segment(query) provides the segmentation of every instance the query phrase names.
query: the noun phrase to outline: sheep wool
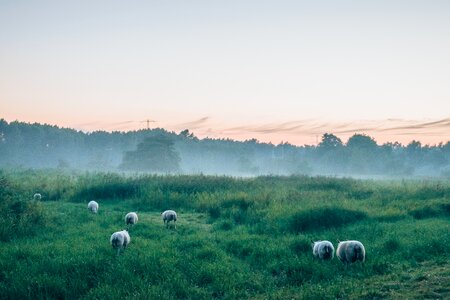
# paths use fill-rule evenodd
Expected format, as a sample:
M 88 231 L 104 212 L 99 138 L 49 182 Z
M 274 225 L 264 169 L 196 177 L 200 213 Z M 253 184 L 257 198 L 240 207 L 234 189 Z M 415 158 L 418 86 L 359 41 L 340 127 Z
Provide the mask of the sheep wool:
M 338 258 L 344 263 L 346 264 L 353 263 L 357 261 L 365 262 L 365 256 L 366 254 L 364 246 L 361 242 L 352 240 L 349 241 L 345 241 L 339 242 L 336 253 Z
M 97 213 L 98 211 L 99 206 L 97 202 L 92 200 L 88 204 L 88 210 L 92 212 L 93 213 Z
M 120 250 L 124 250 L 128 245 L 130 243 L 131 239 L 127 230 L 121 230 L 123 231 L 119 231 L 115 232 L 111 235 L 110 242 L 113 248 L 117 250 L 117 254 L 119 254 Z
M 138 218 L 137 213 L 133 212 L 128 213 L 125 217 L 125 221 L 127 225 L 133 225 L 137 223 L 138 222 Z
M 167 228 L 168 226 L 170 221 L 173 221 L 176 228 L 177 215 L 175 211 L 171 210 L 166 210 L 161 214 L 162 216 L 163 221 L 166 226 Z
M 335 250 L 334 247 L 331 242 L 327 241 L 317 241 L 313 243 L 313 256 L 316 258 L 324 260 L 329 260 L 333 259 Z

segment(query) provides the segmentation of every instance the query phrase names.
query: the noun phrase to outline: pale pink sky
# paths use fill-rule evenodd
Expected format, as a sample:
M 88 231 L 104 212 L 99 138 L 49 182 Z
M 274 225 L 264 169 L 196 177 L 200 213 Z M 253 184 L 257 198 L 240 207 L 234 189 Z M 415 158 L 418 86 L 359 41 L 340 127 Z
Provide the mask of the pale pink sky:
M 324 132 L 333 132 L 345 140 L 354 133 L 365 133 L 374 137 L 378 142 L 395 141 L 407 143 L 414 139 L 429 144 L 449 141 L 450 95 L 450 1 L 389 0 L 371 1 L 330 0 L 316 1 L 236 1 L 132 1 L 23 1 L 0 1 L 0 119 L 46 123 L 86 130 L 132 130 L 146 127 L 145 119 L 156 120 L 151 125 L 177 131 L 188 127 L 200 137 L 229 137 L 241 140 L 254 137 L 262 141 L 288 141 L 295 144 L 313 144 Z

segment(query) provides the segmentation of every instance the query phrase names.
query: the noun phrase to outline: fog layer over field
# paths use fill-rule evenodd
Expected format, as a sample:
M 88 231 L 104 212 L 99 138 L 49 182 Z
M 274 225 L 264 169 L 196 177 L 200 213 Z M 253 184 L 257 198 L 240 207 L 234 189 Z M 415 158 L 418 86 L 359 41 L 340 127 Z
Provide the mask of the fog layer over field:
M 239 176 L 254 176 L 270 174 L 283 175 L 297 174 L 366 177 L 414 177 L 419 176 L 450 177 L 450 141 L 445 141 L 438 145 L 429 146 L 413 140 L 405 146 L 395 141 L 379 145 L 372 137 L 362 134 L 355 134 L 347 141 L 343 141 L 333 133 L 327 133 L 320 137 L 318 146 L 297 146 L 287 143 L 278 144 L 262 143 L 255 139 L 240 141 L 225 139 L 198 138 L 187 129 L 178 133 L 157 129 L 110 133 L 103 131 L 89 133 L 47 125 L 13 122 L 9 123 L 2 119 L 0 123 L 0 167 L 13 168 L 50 168 L 107 171 L 185 174 L 215 174 Z

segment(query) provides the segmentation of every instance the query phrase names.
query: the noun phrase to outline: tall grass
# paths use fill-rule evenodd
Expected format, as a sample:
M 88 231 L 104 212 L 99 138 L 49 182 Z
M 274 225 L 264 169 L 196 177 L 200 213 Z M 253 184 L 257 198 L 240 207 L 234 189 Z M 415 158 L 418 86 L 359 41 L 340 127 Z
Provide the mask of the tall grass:
M 16 185 L 10 181 L 10 179 L 0 172 L 0 241 L 8 241 L 17 237 L 30 236 L 44 228 L 47 222 L 47 215 L 41 202 L 31 200 L 31 197 L 23 199 L 20 193 L 16 193 Z
M 449 182 L 421 181 L 388 182 L 301 176 L 280 177 L 268 176 L 246 179 L 209 176 L 164 176 L 146 175 L 128 176 L 110 173 L 65 173 L 50 171 L 1 171 L 0 176 L 1 217 L 0 225 L 0 295 L 5 299 L 122 298 L 159 299 L 308 299 L 389 298 L 400 294 L 407 298 L 427 298 L 432 291 L 435 299 L 449 297 L 448 280 L 444 270 L 449 268 L 450 243 L 448 218 L 449 212 Z M 365 244 L 367 255 L 365 266 L 356 265 L 346 268 L 336 259 L 326 262 L 314 261 L 311 252 L 311 240 L 330 239 L 336 246 L 336 240 L 357 239 Z M 139 223 L 130 229 L 131 245 L 118 257 L 108 244 L 111 233 L 124 227 L 124 215 L 130 211 L 138 211 Z M 164 227 L 159 212 L 169 208 L 177 210 L 179 217 L 177 229 Z M 87 212 L 86 203 L 94 199 L 101 204 L 97 215 Z M 428 291 L 417 284 L 423 276 L 430 278 Z M 43 195 L 43 201 L 33 201 L 32 196 L 37 191 Z M 392 282 L 399 285 L 392 289 Z

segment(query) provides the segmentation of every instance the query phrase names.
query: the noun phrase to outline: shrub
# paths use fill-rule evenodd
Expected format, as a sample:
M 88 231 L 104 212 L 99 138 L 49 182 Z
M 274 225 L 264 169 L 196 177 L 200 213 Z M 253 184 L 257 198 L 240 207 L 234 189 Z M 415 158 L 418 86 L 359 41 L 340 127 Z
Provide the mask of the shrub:
M 289 230 L 296 233 L 305 231 L 326 229 L 329 228 L 340 227 L 344 225 L 354 223 L 367 218 L 367 214 L 361 211 L 351 210 L 334 207 L 329 207 L 327 208 L 321 208 L 304 211 L 299 211 L 292 216 L 289 223 Z
M 427 206 L 410 211 L 409 214 L 414 217 L 413 218 L 417 219 L 421 219 L 437 217 L 445 216 L 450 214 L 450 204 L 439 204 L 441 205 Z
M 94 199 L 119 199 L 130 198 L 139 194 L 140 190 L 139 186 L 136 182 L 130 181 L 114 181 L 112 182 L 104 182 L 96 183 L 91 186 L 88 186 L 83 188 L 74 194 L 71 198 L 72 201 L 77 202 L 83 202 Z

